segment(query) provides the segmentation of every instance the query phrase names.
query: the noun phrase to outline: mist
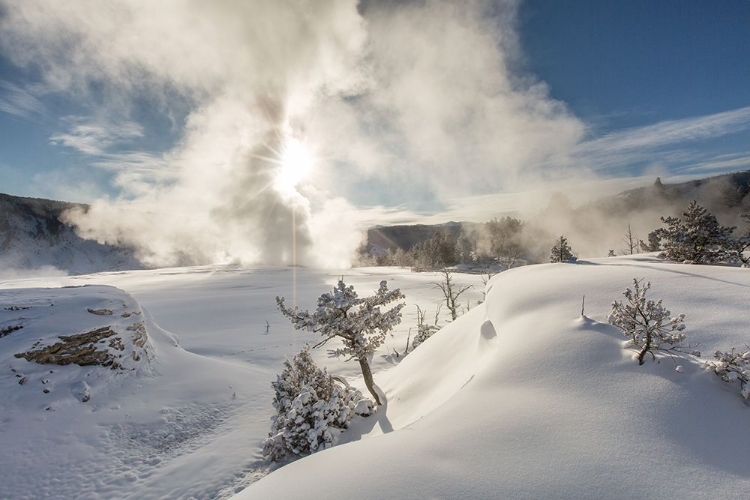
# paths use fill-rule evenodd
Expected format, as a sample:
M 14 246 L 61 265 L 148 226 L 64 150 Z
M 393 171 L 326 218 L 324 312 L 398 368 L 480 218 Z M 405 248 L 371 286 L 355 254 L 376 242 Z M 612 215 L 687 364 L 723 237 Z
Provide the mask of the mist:
M 452 198 L 521 190 L 562 179 L 593 177 L 585 167 L 572 167 L 565 160 L 585 135 L 585 126 L 563 104 L 551 98 L 545 84 L 525 72 L 516 30 L 517 1 L 461 1 L 357 2 L 353 0 L 283 1 L 44 2 L 2 2 L 0 18 L 0 45 L 13 64 L 39 78 L 39 93 L 75 102 L 82 112 L 64 122 L 51 140 L 110 172 L 115 195 L 98 199 L 87 209 L 70 210 L 64 218 L 84 237 L 104 243 L 134 246 L 140 259 L 149 266 L 225 263 L 347 266 L 362 237 L 356 213 L 379 207 L 401 207 L 438 214 Z M 286 148 L 295 140 L 310 154 L 312 166 L 306 177 L 279 183 Z M 169 124 L 174 141 L 163 150 L 143 153 L 135 147 L 153 131 L 154 125 L 143 121 L 143 106 Z
M 610 250 L 617 255 L 630 254 L 627 238 L 628 227 L 636 245 L 635 253 L 641 253 L 639 241 L 648 242 L 648 234 L 661 227 L 666 227 L 660 218 L 672 216 L 681 218 L 689 203 L 694 200 L 716 217 L 719 223 L 727 227 L 736 227 L 735 238 L 747 233 L 750 228 L 740 215 L 750 213 L 750 176 L 746 172 L 694 181 L 672 184 L 654 180 L 646 186 L 584 202 L 575 202 L 562 192 L 552 194 L 546 207 L 541 210 L 526 213 L 523 217 L 531 229 L 523 234 L 525 247 L 534 248 L 539 259 L 545 262 L 549 254 L 549 250 L 559 236 L 565 236 L 576 255 L 585 258 L 606 257 Z

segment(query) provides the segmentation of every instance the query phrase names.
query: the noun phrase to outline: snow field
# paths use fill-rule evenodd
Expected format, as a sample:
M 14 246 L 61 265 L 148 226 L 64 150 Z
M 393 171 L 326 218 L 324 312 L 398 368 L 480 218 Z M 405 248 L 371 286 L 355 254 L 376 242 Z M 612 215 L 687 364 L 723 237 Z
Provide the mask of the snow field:
M 482 290 L 481 277 L 455 274 L 457 282 L 476 286 L 466 294 L 472 309 L 404 358 L 394 354 L 403 351 L 409 327 L 416 331 L 416 302 L 432 317 L 441 293 L 431 286 L 440 276 L 397 269 L 356 269 L 336 273 L 303 269 L 202 267 L 0 282 L 0 294 L 35 300 L 45 299 L 34 287 L 109 283 L 128 293 L 109 288 L 106 294 L 140 305 L 154 351 L 150 373 L 123 376 L 89 375 L 91 399 L 83 404 L 68 387 L 95 368 L 68 367 L 49 395 L 17 384 L 14 372 L 0 370 L 0 396 L 9 403 L 0 407 L 0 439 L 6 452 L 0 460 L 1 496 L 12 498 L 226 498 L 238 492 L 237 498 L 649 498 L 743 498 L 750 484 L 746 445 L 750 436 L 748 408 L 735 385 L 727 384 L 701 366 L 714 350 L 742 346 L 749 341 L 750 312 L 746 307 L 750 277 L 747 269 L 672 264 L 644 255 L 519 268 L 502 273 L 491 280 L 485 304 L 476 306 Z M 388 400 L 375 416 L 357 420 L 341 438 L 343 444 L 297 461 L 271 473 L 260 460 L 260 444 L 270 429 L 272 386 L 283 359 L 318 339 L 311 333 L 294 331 L 275 308 L 274 296 L 281 295 L 305 308 L 313 308 L 319 295 L 331 289 L 342 275 L 362 295 L 373 292 L 382 278 L 407 296 L 403 322 L 373 359 L 373 374 Z M 605 323 L 611 307 L 635 276 L 652 282 L 649 298 L 662 299 L 673 314 L 685 313 L 687 340 L 704 353 L 703 359 L 663 356 L 639 367 L 619 330 Z M 357 364 L 329 358 L 324 349 L 313 351 L 317 362 L 363 389 Z M 0 339 L 0 362 L 21 364 L 6 347 L 14 332 Z M 61 315 L 54 322 L 79 332 L 78 319 Z M 77 299 L 86 320 L 98 320 L 84 309 L 95 297 Z M 56 411 L 46 411 L 42 405 L 59 398 Z M 585 317 L 581 317 L 581 298 L 585 294 Z M 71 289 L 86 293 L 103 287 Z
M 499 275 L 492 280 L 484 312 L 498 335 L 488 342 L 480 308 L 440 332 L 389 372 L 375 375 L 388 396 L 387 418 L 394 431 L 374 430 L 369 437 L 316 454 L 282 468 L 247 488 L 237 498 L 348 498 L 355 492 L 358 498 L 670 498 L 743 497 L 750 483 L 746 446 L 750 435 L 748 408 L 733 388 L 702 368 L 700 360 L 662 356 L 639 367 L 631 350 L 623 349 L 625 338 L 618 329 L 604 323 L 611 305 L 635 276 L 652 281 L 651 297 L 661 298 L 674 314 L 686 313 L 688 341 L 699 342 L 707 355 L 715 349 L 746 343 L 750 318 L 745 302 L 750 276 L 745 269 L 671 264 L 643 256 L 520 268 Z M 586 317 L 581 318 L 581 296 L 586 294 Z M 332 483 L 320 470 L 338 471 Z
M 31 325 L 0 339 L 0 360 L 5 365 L 42 373 L 50 367 L 13 358 L 17 345 L 9 342 L 15 334 L 32 335 L 46 328 L 50 335 L 82 332 L 91 325 L 80 321 L 105 321 L 120 316 L 98 316 L 87 312 L 87 308 L 104 308 L 107 302 L 126 302 L 142 310 L 154 355 L 145 374 L 115 373 L 100 367 L 54 366 L 55 376 L 64 375 L 52 393 L 27 390 L 42 382 L 19 386 L 12 371 L 0 372 L 0 395 L 7 403 L 0 407 L 0 440 L 6 453 L 0 458 L 0 497 L 17 498 L 227 498 L 267 473 L 269 467 L 260 460 L 260 445 L 270 429 L 272 392 L 270 383 L 281 370 L 283 358 L 296 355 L 305 343 L 320 340 L 313 334 L 295 331 L 276 309 L 274 295 L 296 298 L 301 307 L 314 307 L 320 294 L 331 289 L 341 275 L 363 295 L 375 291 L 381 279 L 389 279 L 390 287 L 402 287 L 408 296 L 403 323 L 374 358 L 374 371 L 381 371 L 398 361 L 392 349 L 403 350 L 409 327 L 416 327 L 415 302 L 434 312 L 439 292 L 431 288 L 437 274 L 412 274 L 407 271 L 390 269 L 345 270 L 339 273 L 287 268 L 236 269 L 219 266 L 28 279 L 0 282 L 0 296 L 15 304 L 24 301 L 62 300 L 66 293 L 74 293 L 76 298 L 45 310 L 56 313 L 35 327 Z M 314 351 L 318 364 L 326 364 L 332 373 L 343 374 L 362 389 L 358 365 L 329 358 L 324 348 Z M 83 377 L 91 388 L 91 399 L 83 404 L 68 388 Z M 482 283 L 478 276 L 459 276 L 459 282 Z M 481 297 L 479 288 L 465 294 L 474 301 Z M 41 291 L 40 287 L 74 286 L 79 287 Z M 128 292 L 108 287 L 85 285 L 112 284 Z M 53 401 L 54 410 L 44 410 Z

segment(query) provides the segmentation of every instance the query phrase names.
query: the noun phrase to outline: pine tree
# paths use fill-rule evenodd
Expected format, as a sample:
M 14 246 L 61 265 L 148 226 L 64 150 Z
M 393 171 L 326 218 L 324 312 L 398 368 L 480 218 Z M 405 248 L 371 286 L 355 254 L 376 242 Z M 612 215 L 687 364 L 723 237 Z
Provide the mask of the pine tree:
M 263 455 L 274 461 L 280 460 L 289 454 L 296 455 L 304 455 L 333 446 L 339 433 L 349 425 L 350 419 L 356 414 L 369 414 L 371 408 L 366 404 L 361 404 L 362 396 L 360 392 L 345 384 L 336 381 L 324 368 L 320 369 L 312 358 L 309 347 L 306 347 L 290 361 L 286 359 L 283 371 L 272 384 L 275 393 L 273 405 L 277 413 L 272 419 L 272 427 L 268 437 L 263 444 Z
M 290 309 L 285 306 L 283 297 L 276 297 L 278 307 L 284 316 L 288 317 L 296 329 L 320 333 L 325 339 L 314 347 L 324 344 L 335 337 L 339 337 L 345 346 L 331 352 L 337 356 L 346 355 L 358 361 L 367 387 L 377 405 L 382 404 L 374 387 L 374 382 L 369 362 L 374 352 L 383 342 L 388 332 L 401 321 L 401 310 L 405 304 L 398 304 L 382 313 L 380 307 L 405 297 L 398 289 L 389 291 L 386 281 L 381 281 L 379 289 L 374 296 L 359 298 L 353 287 L 340 280 L 332 292 L 322 294 L 318 299 L 318 306 L 314 313 L 300 311 L 297 307 Z
M 745 267 L 750 266 L 750 258 L 745 257 L 745 253 L 750 247 L 750 229 L 747 229 L 744 234 L 739 237 L 737 244 L 737 255 L 738 259 L 742 262 Z M 746 223 L 750 223 L 750 213 L 746 213 L 741 215 L 741 217 Z
M 733 261 L 737 259 L 738 249 L 738 243 L 730 236 L 736 227 L 724 227 L 719 224 L 715 216 L 711 214 L 694 200 L 689 205 L 683 214 L 683 218 L 669 217 L 660 219 L 669 226 L 656 231 L 661 238 L 664 255 L 667 259 L 680 262 L 687 261 L 695 263 L 710 264 Z
M 550 261 L 554 263 L 559 262 L 564 262 L 575 261 L 576 258 L 572 252 L 572 250 L 564 236 L 560 236 L 551 250 Z
M 628 303 L 613 301 L 612 306 L 612 312 L 609 317 L 609 323 L 621 329 L 624 335 L 630 337 L 633 344 L 638 350 L 637 358 L 640 364 L 644 363 L 643 359 L 646 353 L 650 353 L 661 348 L 663 344 L 678 346 L 685 339 L 684 328 L 684 314 L 672 318 L 670 311 L 662 306 L 662 300 L 655 301 L 646 299 L 646 294 L 650 287 L 648 282 L 642 288 L 639 280 L 633 278 L 633 290 L 627 288 L 623 293 Z

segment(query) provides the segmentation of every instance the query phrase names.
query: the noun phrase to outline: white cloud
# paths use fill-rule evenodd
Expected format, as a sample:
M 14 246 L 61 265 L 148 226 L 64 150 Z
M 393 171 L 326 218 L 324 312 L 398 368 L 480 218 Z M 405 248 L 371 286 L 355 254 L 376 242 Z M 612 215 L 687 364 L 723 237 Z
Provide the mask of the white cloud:
M 665 121 L 650 125 L 619 131 L 583 142 L 571 150 L 569 157 L 570 161 L 586 164 L 595 171 L 603 173 L 610 173 L 616 170 L 658 157 L 663 161 L 687 163 L 696 161 L 696 152 L 685 148 L 697 141 L 706 140 L 740 132 L 750 129 L 750 106 L 733 110 L 709 115 L 676 120 Z
M 698 163 L 687 165 L 675 171 L 687 174 L 694 172 L 701 174 L 708 172 L 717 172 L 717 173 L 747 169 L 750 165 L 750 152 L 743 152 L 743 153 L 719 155 Z
M 0 81 L 0 112 L 11 114 L 26 119 L 34 119 L 45 113 L 45 107 L 32 90 L 23 88 L 11 83 Z
M 87 155 L 97 156 L 102 155 L 115 146 L 143 137 L 143 128 L 140 124 L 130 121 L 122 121 L 117 123 L 109 122 L 89 122 L 84 117 L 76 116 L 68 116 L 61 120 L 67 127 L 67 131 L 53 135 L 50 139 L 50 144 L 68 147 Z

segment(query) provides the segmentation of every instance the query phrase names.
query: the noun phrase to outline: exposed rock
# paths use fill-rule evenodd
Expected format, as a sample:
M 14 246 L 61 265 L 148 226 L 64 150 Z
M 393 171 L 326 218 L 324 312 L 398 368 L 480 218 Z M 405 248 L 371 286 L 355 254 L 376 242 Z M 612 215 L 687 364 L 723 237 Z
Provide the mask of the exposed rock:
M 58 336 L 59 342 L 24 352 L 15 354 L 15 358 L 21 358 L 41 364 L 55 364 L 62 365 L 75 364 L 81 366 L 97 365 L 110 367 L 114 369 L 122 369 L 122 353 L 125 349 L 126 340 L 109 326 L 105 326 L 80 334 L 65 336 Z M 147 334 L 142 322 L 127 327 L 128 331 L 133 332 L 130 341 L 138 349 L 133 349 L 131 356 L 134 361 L 140 360 L 141 356 L 140 351 L 144 350 L 147 339 Z M 104 339 L 110 339 L 108 343 Z
M 88 308 L 87 311 L 92 314 L 98 315 L 109 316 L 113 314 L 113 311 L 109 309 L 96 309 Z
M 24 327 L 21 325 L 10 325 L 1 329 L 0 330 L 0 338 L 1 338 L 15 331 L 22 329 Z

